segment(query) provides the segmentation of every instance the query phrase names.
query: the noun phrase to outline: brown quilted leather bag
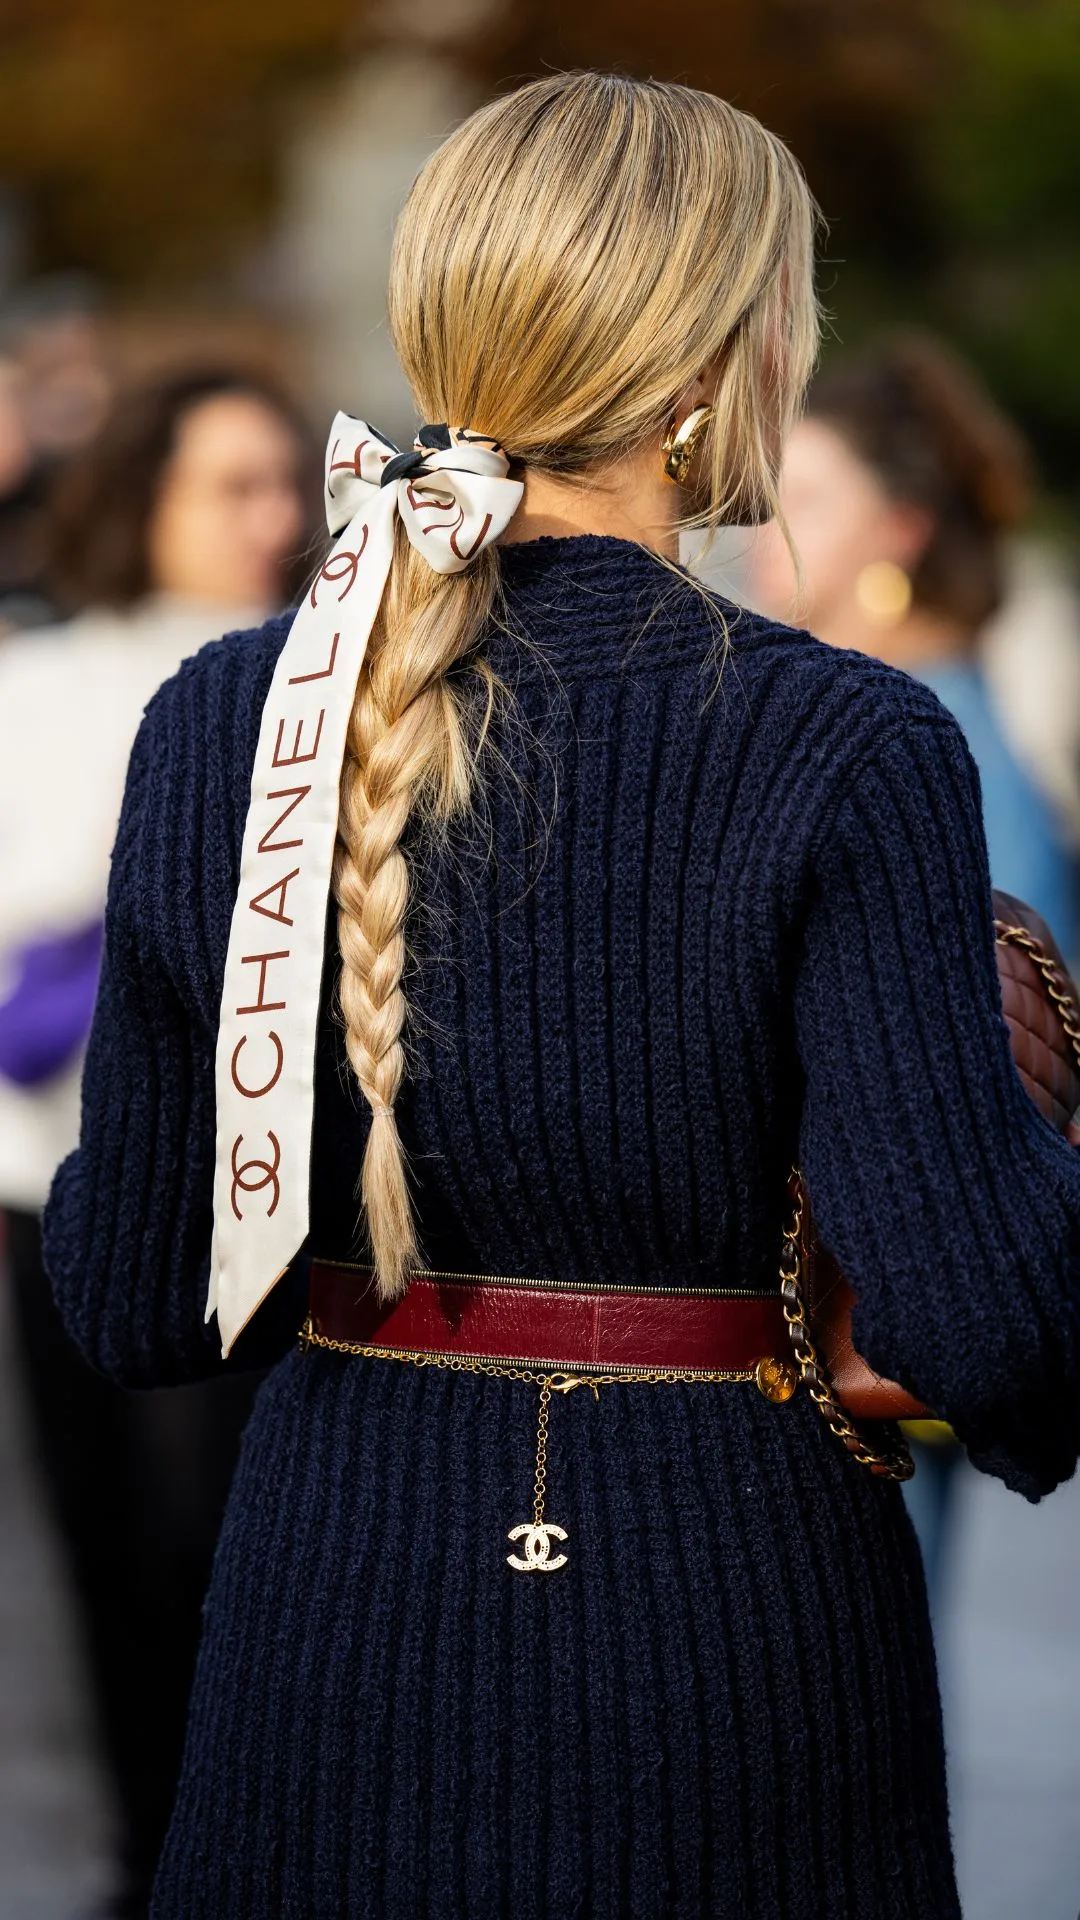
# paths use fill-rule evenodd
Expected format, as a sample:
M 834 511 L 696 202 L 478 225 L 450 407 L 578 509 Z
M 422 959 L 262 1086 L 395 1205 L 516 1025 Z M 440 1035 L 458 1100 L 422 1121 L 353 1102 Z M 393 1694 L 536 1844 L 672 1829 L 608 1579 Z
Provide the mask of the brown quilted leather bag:
M 897 1383 L 878 1376 L 853 1347 L 851 1321 L 854 1293 L 834 1260 L 819 1242 L 801 1174 L 792 1175 L 793 1220 L 787 1234 L 781 1275 L 793 1345 L 803 1378 L 828 1423 L 858 1459 L 878 1473 L 902 1480 L 914 1471 L 907 1450 L 900 1441 L 880 1447 L 866 1441 L 849 1418 L 891 1421 L 929 1416 L 929 1412 Z M 1050 1122 L 1076 1144 L 1080 1144 L 1080 1019 L 1076 990 L 1047 924 L 1018 898 L 994 890 L 996 953 L 1003 1008 L 1016 1067 L 1028 1094 Z

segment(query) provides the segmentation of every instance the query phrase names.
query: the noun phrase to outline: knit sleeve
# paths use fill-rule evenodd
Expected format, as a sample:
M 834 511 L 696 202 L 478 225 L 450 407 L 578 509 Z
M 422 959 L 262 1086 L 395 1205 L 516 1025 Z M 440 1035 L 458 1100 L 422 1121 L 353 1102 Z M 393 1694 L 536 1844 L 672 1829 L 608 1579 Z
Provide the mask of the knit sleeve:
M 1080 1154 L 1061 1139 L 1028 1100 L 1012 1063 L 997 984 L 989 881 L 977 773 L 959 729 L 943 714 L 894 727 L 856 774 L 818 839 L 796 999 L 797 1038 L 806 1082 L 799 1149 L 819 1229 L 855 1289 L 854 1344 L 877 1371 L 901 1382 L 952 1424 L 975 1465 L 1035 1501 L 1073 1472 L 1080 1447 Z
M 211 1237 L 215 1142 L 214 1064 L 218 1002 L 234 883 L 226 800 L 207 764 L 198 675 L 187 668 L 152 701 L 133 748 L 112 864 L 106 912 L 103 966 L 84 1071 L 80 1144 L 56 1175 L 45 1215 L 45 1256 L 58 1304 L 70 1334 L 94 1367 L 130 1386 L 169 1384 L 208 1376 L 222 1368 L 216 1325 L 204 1325 Z M 294 1302 L 286 1302 L 280 1297 L 234 1348 L 230 1368 L 265 1364 L 283 1353 L 298 1324 Z

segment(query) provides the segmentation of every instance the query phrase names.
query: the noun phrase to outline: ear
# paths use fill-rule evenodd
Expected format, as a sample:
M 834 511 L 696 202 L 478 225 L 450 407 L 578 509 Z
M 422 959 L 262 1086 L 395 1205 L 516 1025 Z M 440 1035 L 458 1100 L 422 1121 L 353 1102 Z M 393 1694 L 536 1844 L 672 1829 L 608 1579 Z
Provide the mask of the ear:
M 696 409 L 704 405 L 711 405 L 715 402 L 716 391 L 723 362 L 721 355 L 709 366 L 703 369 L 681 391 L 675 403 L 674 414 L 676 421 L 680 422 Z
M 890 559 L 910 574 L 917 566 L 932 539 L 935 527 L 934 515 L 927 509 L 910 502 L 891 501 L 882 515 L 882 558 Z

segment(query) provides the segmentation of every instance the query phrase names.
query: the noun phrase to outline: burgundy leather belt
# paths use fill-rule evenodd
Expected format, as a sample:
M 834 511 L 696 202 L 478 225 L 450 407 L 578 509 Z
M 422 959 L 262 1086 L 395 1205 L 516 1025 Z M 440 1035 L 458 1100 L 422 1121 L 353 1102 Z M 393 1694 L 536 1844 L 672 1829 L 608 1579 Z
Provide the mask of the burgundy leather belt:
M 630 1376 L 648 1371 L 752 1376 L 769 1399 L 787 1399 L 794 1390 L 795 1374 L 787 1360 L 789 1338 L 779 1293 L 642 1290 L 610 1283 L 593 1289 L 542 1281 L 462 1275 L 414 1274 L 403 1297 L 388 1305 L 377 1301 L 368 1270 L 314 1260 L 311 1264 L 308 1336 L 320 1345 L 334 1344 L 346 1350 L 375 1348 L 393 1354 L 453 1356 Z

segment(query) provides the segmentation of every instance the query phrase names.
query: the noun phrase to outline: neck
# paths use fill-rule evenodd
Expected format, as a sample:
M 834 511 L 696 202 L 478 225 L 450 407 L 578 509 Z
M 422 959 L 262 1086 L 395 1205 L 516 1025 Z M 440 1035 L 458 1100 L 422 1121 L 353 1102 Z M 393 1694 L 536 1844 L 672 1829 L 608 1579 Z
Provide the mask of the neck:
M 659 451 L 650 448 L 645 456 L 638 454 L 593 473 L 571 476 L 557 476 L 525 469 L 523 499 L 500 543 L 514 544 L 546 537 L 571 537 L 590 534 L 636 542 L 676 560 L 678 556 L 678 521 L 681 502 L 679 489 L 663 476 Z

